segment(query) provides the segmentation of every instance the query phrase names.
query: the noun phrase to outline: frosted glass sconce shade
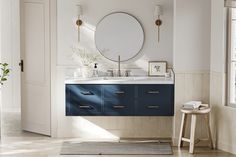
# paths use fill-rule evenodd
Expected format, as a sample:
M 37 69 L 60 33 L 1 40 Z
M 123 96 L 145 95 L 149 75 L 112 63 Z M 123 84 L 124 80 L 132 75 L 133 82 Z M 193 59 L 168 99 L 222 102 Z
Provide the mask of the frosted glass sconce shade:
M 78 16 L 83 15 L 82 5 L 81 7 L 81 5 L 77 5 L 77 10 Z
M 163 15 L 163 11 L 161 6 L 160 5 L 156 5 L 158 6 L 155 6 L 154 16 L 157 17 L 161 15 Z

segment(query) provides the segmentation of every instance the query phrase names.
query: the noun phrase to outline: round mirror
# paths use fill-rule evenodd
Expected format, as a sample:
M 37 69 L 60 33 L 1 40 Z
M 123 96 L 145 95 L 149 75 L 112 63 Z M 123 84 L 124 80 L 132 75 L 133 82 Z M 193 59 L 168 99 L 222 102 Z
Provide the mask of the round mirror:
M 134 17 L 126 13 L 118 12 L 117 13 L 113 13 L 106 16 L 99 22 L 96 28 L 95 36 L 95 40 L 96 46 L 99 52 L 105 57 L 110 60 L 115 61 L 117 62 L 120 55 L 120 61 L 122 62 L 127 61 L 133 58 L 139 53 L 142 48 L 144 41 L 144 32 L 142 27 L 138 20 Z

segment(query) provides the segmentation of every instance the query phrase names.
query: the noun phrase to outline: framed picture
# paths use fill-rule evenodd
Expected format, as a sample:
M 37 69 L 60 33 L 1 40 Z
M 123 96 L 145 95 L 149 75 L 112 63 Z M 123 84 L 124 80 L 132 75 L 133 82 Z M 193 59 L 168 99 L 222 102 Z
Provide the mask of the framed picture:
M 165 61 L 149 61 L 148 74 L 150 76 L 165 76 L 165 74 L 167 71 L 167 62 Z

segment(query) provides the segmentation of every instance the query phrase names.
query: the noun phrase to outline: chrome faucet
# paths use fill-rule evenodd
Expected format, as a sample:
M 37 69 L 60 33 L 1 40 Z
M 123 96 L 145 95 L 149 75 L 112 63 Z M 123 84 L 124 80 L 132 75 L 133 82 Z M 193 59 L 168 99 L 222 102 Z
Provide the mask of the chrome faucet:
M 121 73 L 120 64 L 121 60 L 120 62 L 120 54 L 118 57 L 118 77 L 121 77 Z

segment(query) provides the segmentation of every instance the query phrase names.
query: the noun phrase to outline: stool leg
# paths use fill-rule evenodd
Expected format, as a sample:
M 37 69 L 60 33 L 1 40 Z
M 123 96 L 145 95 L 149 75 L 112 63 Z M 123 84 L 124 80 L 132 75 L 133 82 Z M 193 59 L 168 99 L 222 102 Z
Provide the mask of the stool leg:
M 190 139 L 190 145 L 189 152 L 192 153 L 194 152 L 194 146 L 195 140 L 195 136 L 196 122 L 197 115 L 196 114 L 192 114 L 191 120 L 191 124 Z
M 213 145 L 211 133 L 209 121 L 209 114 L 206 114 L 205 117 L 206 124 L 208 137 L 210 144 L 210 148 L 213 149 Z
M 184 113 L 183 112 L 182 117 L 180 131 L 179 139 L 178 146 L 180 147 L 184 146 L 183 145 L 182 137 L 184 137 L 186 125 L 186 121 L 187 117 L 185 116 L 188 116 Z

